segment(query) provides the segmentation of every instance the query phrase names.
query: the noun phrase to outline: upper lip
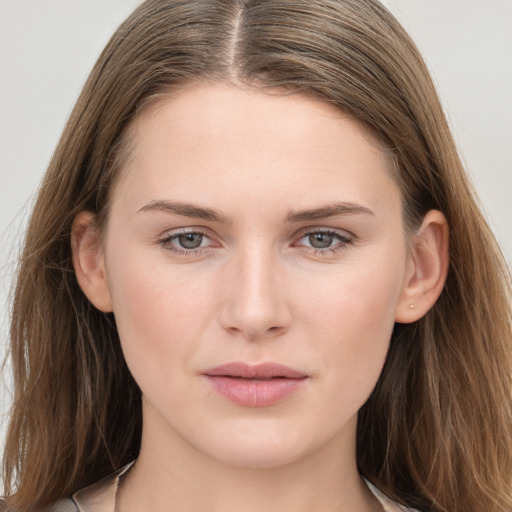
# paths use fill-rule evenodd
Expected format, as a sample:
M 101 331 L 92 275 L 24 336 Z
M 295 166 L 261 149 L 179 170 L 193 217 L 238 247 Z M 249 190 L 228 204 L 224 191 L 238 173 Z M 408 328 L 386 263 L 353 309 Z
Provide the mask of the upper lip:
M 281 364 L 270 362 L 262 363 L 253 365 L 241 362 L 232 362 L 209 369 L 204 373 L 208 376 L 222 376 L 259 379 L 267 379 L 280 377 L 285 378 L 303 378 L 308 376 L 305 373 L 286 366 Z

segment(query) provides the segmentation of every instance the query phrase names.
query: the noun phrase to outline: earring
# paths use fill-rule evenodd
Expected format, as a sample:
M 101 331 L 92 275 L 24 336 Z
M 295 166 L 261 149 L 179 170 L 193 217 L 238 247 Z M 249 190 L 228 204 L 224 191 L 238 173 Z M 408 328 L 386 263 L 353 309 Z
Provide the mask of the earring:
M 414 304 L 410 304 L 409 307 L 411 310 L 415 308 Z

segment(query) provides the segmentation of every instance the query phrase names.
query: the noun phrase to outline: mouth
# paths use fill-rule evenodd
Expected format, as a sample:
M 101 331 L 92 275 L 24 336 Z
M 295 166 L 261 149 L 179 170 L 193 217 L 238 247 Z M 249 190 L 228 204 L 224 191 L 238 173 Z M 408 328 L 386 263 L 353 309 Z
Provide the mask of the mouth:
M 255 365 L 249 365 L 245 363 L 235 362 L 213 368 L 206 371 L 204 375 L 214 390 L 225 398 L 239 405 L 250 407 L 266 407 L 277 403 L 300 390 L 308 379 L 308 375 L 298 370 L 276 363 L 266 363 Z
M 255 365 L 251 365 L 240 362 L 233 362 L 207 370 L 205 374 L 209 376 L 222 376 L 249 379 L 266 380 L 270 380 L 274 378 L 300 378 L 307 377 L 307 374 L 289 367 L 276 363 L 263 363 Z

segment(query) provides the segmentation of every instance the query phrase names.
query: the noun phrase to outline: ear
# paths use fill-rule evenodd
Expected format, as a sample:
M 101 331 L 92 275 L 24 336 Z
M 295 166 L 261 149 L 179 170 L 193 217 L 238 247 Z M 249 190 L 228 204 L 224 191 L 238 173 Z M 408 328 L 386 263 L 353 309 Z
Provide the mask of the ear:
M 410 243 L 410 252 L 407 272 L 401 297 L 395 313 L 395 321 L 401 323 L 411 323 L 423 317 L 435 303 L 443 289 L 448 271 L 449 261 L 448 245 L 449 241 L 449 230 L 446 218 L 440 211 L 432 210 L 426 214 L 419 230 L 414 234 Z
M 71 235 L 71 242 L 73 257 L 73 263 L 77 280 L 83 292 L 95 307 L 104 312 L 111 312 L 113 308 L 110 292 L 108 285 L 103 251 L 100 236 L 95 225 L 96 216 L 92 212 L 82 211 L 75 219 L 73 223 Z

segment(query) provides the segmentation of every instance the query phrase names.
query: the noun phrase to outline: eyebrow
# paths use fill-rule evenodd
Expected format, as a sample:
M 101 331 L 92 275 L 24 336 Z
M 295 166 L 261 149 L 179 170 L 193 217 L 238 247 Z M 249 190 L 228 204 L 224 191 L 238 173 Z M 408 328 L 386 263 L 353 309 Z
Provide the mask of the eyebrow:
M 285 219 L 286 222 L 299 222 L 308 221 L 326 218 L 339 215 L 358 214 L 362 214 L 375 215 L 371 209 L 359 204 L 351 202 L 340 202 L 318 208 L 298 211 L 290 211 L 287 215 Z
M 200 207 L 189 203 L 179 202 L 174 202 L 162 200 L 155 200 L 142 207 L 138 212 L 157 211 L 174 214 L 182 216 L 226 224 L 230 224 L 232 221 L 220 212 L 213 209 Z
M 138 212 L 158 211 L 198 219 L 227 224 L 232 224 L 232 220 L 220 212 L 214 209 L 201 207 L 190 203 L 166 201 L 167 200 L 155 200 L 140 208 Z M 285 218 L 285 222 L 302 222 L 326 218 L 339 215 L 360 214 L 375 215 L 373 211 L 362 205 L 351 202 L 339 202 L 320 207 L 318 208 L 288 212 Z

